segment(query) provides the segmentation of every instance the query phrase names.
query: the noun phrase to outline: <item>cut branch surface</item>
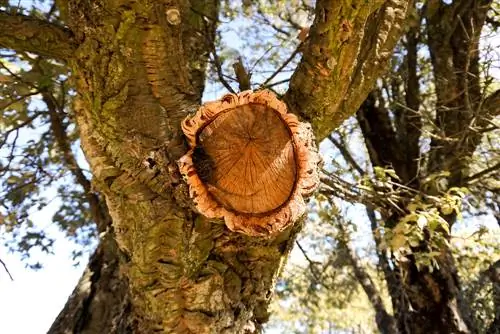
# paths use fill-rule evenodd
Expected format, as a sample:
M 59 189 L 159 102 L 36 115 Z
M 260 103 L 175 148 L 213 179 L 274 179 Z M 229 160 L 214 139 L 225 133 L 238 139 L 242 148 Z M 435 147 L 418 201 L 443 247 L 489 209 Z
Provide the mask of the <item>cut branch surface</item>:
M 225 218 L 226 224 L 231 230 L 251 235 L 268 235 L 282 230 L 298 219 L 306 211 L 303 196 L 311 193 L 318 183 L 317 166 L 318 159 L 310 128 L 304 123 L 299 123 L 295 115 L 287 113 L 285 104 L 281 102 L 269 91 L 252 92 L 247 91 L 238 95 L 232 94 L 225 95 L 221 100 L 203 105 L 194 117 L 186 119 L 183 124 L 183 130 L 192 148 L 180 161 L 181 170 L 186 177 L 190 186 L 190 193 L 201 213 L 211 218 Z

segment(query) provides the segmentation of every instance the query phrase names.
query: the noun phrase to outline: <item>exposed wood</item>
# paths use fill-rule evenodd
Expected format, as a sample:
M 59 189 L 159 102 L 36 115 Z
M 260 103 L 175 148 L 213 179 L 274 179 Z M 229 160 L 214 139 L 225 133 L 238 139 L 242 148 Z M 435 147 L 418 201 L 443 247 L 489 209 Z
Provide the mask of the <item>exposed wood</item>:
M 245 214 L 264 214 L 278 208 L 288 200 L 294 190 L 297 174 L 297 164 L 292 143 L 292 138 L 286 125 L 275 112 L 262 105 L 246 105 L 223 114 L 218 117 L 201 131 L 199 135 L 199 143 L 215 163 L 212 177 L 208 179 L 209 188 L 212 194 L 219 202 L 227 205 L 228 209 Z
M 312 194 L 319 184 L 318 169 L 319 159 L 313 135 L 309 124 L 299 122 L 296 115 L 287 112 L 286 105 L 282 102 L 270 91 L 263 90 L 256 92 L 245 91 L 239 94 L 226 94 L 219 100 L 205 103 L 193 116 L 186 118 L 182 124 L 182 128 L 191 149 L 179 160 L 180 171 L 189 185 L 189 192 L 199 212 L 209 218 L 224 218 L 225 225 L 231 230 L 254 236 L 270 236 L 282 231 L 298 220 L 306 210 L 304 199 Z
M 268 318 L 267 309 L 279 271 L 287 256 L 301 227 L 300 221 L 268 239 L 250 237 L 229 231 L 220 221 L 202 216 L 195 209 L 177 167 L 177 161 L 188 149 L 181 135 L 181 120 L 198 109 L 203 91 L 208 54 L 212 51 L 218 12 L 218 1 L 182 0 L 165 2 L 141 0 L 137 1 L 72 0 L 57 2 L 70 31 L 26 17 L 0 13 L 0 45 L 22 51 L 29 51 L 68 61 L 79 93 L 74 111 L 81 136 L 81 144 L 94 176 L 91 185 L 104 194 L 113 226 L 105 230 L 100 244 L 80 282 L 50 332 L 127 333 L 167 332 L 172 333 L 242 333 L 259 331 Z M 317 16 L 303 54 L 303 59 L 293 78 L 286 100 L 294 112 L 311 121 L 320 139 L 355 110 L 379 74 L 391 52 L 408 9 L 408 1 L 395 0 L 359 4 L 318 1 Z M 20 38 L 15 37 L 11 25 L 3 29 L 5 22 L 16 23 Z M 47 33 L 38 39 L 37 31 Z

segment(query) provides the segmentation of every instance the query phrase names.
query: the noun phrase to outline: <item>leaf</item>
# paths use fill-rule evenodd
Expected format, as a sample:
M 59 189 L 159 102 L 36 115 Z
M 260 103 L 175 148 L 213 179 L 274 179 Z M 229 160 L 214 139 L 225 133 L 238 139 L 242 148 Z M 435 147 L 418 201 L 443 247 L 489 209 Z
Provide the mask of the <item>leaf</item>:
M 441 212 L 445 215 L 449 215 L 453 213 L 454 209 L 449 203 L 446 203 L 441 206 Z
M 417 220 L 417 224 L 422 231 L 427 224 L 427 218 L 423 215 L 419 215 L 418 219 Z
M 406 244 L 407 239 L 405 235 L 403 234 L 395 234 L 390 243 L 392 249 L 396 250 L 405 246 Z
M 12 175 L 7 178 L 7 184 L 16 184 L 20 182 L 20 178 L 14 175 Z
M 397 174 L 396 174 L 395 170 L 391 169 L 385 169 L 385 172 L 389 175 L 394 179 L 400 181 L 401 181 Z

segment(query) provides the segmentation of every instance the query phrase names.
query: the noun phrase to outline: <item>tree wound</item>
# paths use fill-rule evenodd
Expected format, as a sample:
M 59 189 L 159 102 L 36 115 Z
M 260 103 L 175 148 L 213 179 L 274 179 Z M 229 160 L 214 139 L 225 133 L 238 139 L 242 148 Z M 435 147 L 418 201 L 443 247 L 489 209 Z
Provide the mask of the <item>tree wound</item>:
M 197 143 L 193 156 L 193 162 L 199 176 L 207 184 L 209 193 L 222 205 L 227 209 L 241 214 L 254 215 L 263 215 L 278 209 L 288 201 L 295 188 L 297 176 L 297 164 L 293 140 L 290 131 L 278 113 L 264 105 L 258 104 L 248 104 L 225 110 L 198 132 Z
M 269 236 L 282 231 L 300 218 L 306 209 L 304 198 L 310 196 L 319 184 L 318 165 L 319 160 L 310 125 L 299 121 L 295 115 L 287 113 L 287 106 L 270 91 L 263 90 L 255 92 L 247 91 L 236 94 L 226 94 L 219 100 L 205 103 L 195 114 L 188 117 L 182 122 L 182 128 L 191 149 L 178 160 L 179 169 L 189 186 L 189 193 L 198 211 L 209 218 L 223 218 L 226 225 L 230 230 L 253 236 Z

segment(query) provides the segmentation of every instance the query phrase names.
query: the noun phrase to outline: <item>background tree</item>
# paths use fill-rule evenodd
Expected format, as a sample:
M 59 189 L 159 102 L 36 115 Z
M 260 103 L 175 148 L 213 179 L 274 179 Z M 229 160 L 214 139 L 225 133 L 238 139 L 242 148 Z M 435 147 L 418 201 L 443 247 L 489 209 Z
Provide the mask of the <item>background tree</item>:
M 498 303 L 499 275 L 498 229 L 489 230 L 483 225 L 473 232 L 457 220 L 490 221 L 490 228 L 498 221 L 498 142 L 499 85 L 492 74 L 498 70 L 498 54 L 492 53 L 488 41 L 498 33 L 498 11 L 488 2 L 464 1 L 430 2 L 417 4 L 411 22 L 392 58 L 390 72 L 380 80 L 356 114 L 327 139 L 335 152 L 334 159 L 325 166 L 324 187 L 318 200 L 319 219 L 310 218 L 325 225 L 319 234 L 305 234 L 301 242 L 309 278 L 300 284 L 313 290 L 297 308 L 304 314 L 326 298 L 340 298 L 356 290 L 341 280 L 332 286 L 322 284 L 334 282 L 346 269 L 363 289 L 375 311 L 375 320 L 380 332 L 432 333 L 437 332 L 457 333 L 482 332 L 498 332 Z M 353 229 L 364 225 L 370 227 L 375 247 L 359 249 L 353 249 Z M 283 283 L 289 301 L 301 295 L 295 284 L 298 269 L 294 267 L 293 275 Z M 321 307 L 322 320 L 315 323 L 318 328 L 328 329 L 333 318 Z M 362 204 L 353 216 L 338 199 Z M 350 295 L 345 312 L 352 311 L 352 305 L 359 297 Z M 333 321 L 349 329 L 354 325 Z M 388 295 L 392 307 L 384 305 Z M 366 256 L 375 256 L 376 260 L 361 259 Z M 481 31 L 484 39 L 480 46 Z

